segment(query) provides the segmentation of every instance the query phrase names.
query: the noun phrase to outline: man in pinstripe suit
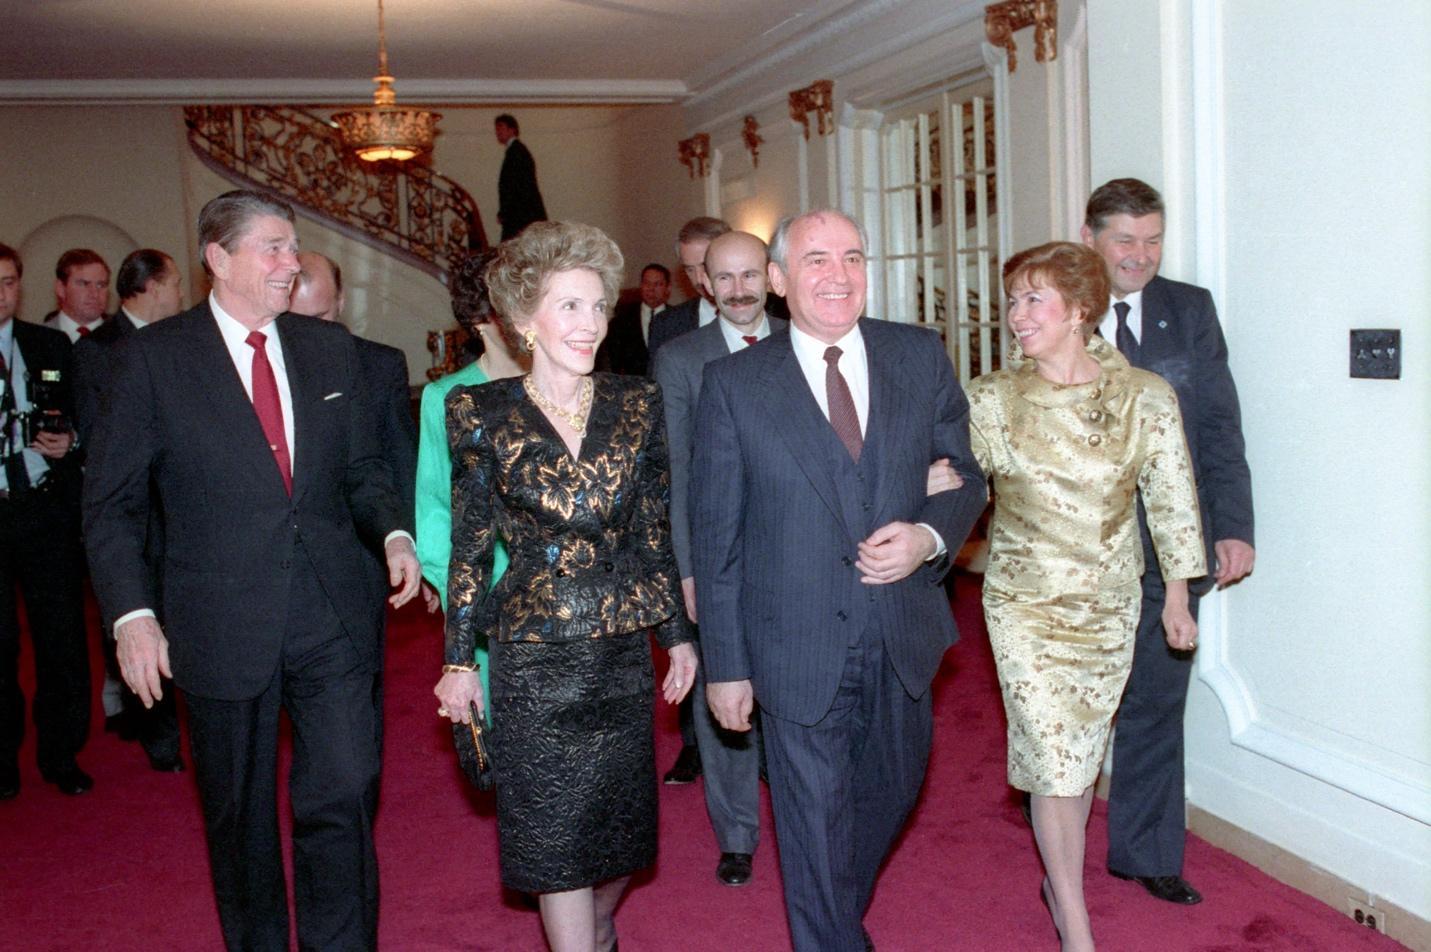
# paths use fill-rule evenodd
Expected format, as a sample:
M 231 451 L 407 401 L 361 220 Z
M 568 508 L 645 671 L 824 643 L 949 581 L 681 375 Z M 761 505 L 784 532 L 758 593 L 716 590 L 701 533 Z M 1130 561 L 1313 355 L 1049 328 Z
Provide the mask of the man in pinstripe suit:
M 725 729 L 747 731 L 754 702 L 760 702 L 788 916 L 797 952 L 859 952 L 873 946 L 861 923 L 878 870 L 916 800 L 925 772 L 932 730 L 929 685 L 957 631 L 941 584 L 952 550 L 960 544 L 986 503 L 985 481 L 969 450 L 967 402 L 938 338 L 924 329 L 860 318 L 866 300 L 865 243 L 858 225 L 842 213 L 826 209 L 782 221 L 771 242 L 771 287 L 789 299 L 791 328 L 707 366 L 699 405 L 692 472 L 692 538 L 709 708 Z M 964 482 L 957 490 L 925 496 L 928 468 L 945 457 Z

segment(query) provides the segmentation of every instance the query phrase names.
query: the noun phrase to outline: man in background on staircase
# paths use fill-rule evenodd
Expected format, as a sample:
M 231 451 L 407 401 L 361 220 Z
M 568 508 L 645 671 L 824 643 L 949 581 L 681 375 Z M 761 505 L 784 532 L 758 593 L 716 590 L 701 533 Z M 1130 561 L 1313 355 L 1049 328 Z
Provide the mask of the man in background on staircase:
M 498 220 L 501 226 L 501 239 L 504 241 L 517 236 L 531 222 L 547 220 L 547 214 L 537 181 L 535 162 L 530 152 L 519 139 L 519 129 L 517 121 L 512 115 L 503 113 L 495 118 L 494 127 L 497 140 L 506 150 L 499 176 L 499 201 Z
M 173 259 L 162 251 L 145 248 L 128 254 L 116 274 L 116 289 L 122 303 L 118 312 L 92 333 L 79 339 L 73 348 L 76 425 L 82 446 L 90 439 L 113 374 L 116 347 L 132 333 L 182 311 L 182 274 Z M 135 693 L 122 683 L 116 655 L 112 619 L 103 619 L 101 628 L 106 664 L 102 695 L 106 731 L 116 732 L 124 740 L 139 740 L 154 771 L 183 772 L 174 693 L 166 687 L 164 696 L 150 708 L 145 708 Z M 157 571 L 162 558 L 162 526 L 153 512 L 144 557 L 158 588 Z
M 108 302 L 110 270 L 102 257 L 93 250 L 78 248 L 65 251 L 57 262 L 55 291 L 58 310 L 45 318 L 45 325 L 64 332 L 73 343 L 99 329 L 106 316 L 105 311 Z

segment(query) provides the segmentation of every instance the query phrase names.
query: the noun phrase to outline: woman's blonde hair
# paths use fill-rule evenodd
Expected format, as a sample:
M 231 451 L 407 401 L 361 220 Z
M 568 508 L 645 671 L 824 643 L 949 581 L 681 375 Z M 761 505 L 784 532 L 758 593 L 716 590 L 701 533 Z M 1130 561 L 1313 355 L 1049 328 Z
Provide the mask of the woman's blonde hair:
M 544 221 L 531 224 L 516 237 L 501 244 L 486 273 L 489 297 L 506 331 L 516 340 L 521 336 L 513 324 L 532 317 L 553 275 L 570 270 L 594 271 L 601 279 L 608 306 L 615 306 L 623 274 L 624 259 L 616 243 L 597 227 L 578 223 Z

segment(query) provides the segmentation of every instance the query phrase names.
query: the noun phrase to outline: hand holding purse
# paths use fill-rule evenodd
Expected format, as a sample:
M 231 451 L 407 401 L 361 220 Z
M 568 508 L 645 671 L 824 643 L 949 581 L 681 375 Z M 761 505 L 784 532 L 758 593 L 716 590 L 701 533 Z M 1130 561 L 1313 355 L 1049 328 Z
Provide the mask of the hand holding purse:
M 456 723 L 452 725 L 455 746 L 460 766 L 469 781 L 480 790 L 492 789 L 495 781 L 489 743 L 490 728 L 474 703 L 470 703 L 471 723 Z

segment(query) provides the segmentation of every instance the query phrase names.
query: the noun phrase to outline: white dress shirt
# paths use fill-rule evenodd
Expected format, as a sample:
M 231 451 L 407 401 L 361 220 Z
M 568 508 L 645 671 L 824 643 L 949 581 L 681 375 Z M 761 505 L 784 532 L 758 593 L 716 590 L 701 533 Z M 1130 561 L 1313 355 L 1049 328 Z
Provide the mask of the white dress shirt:
M 754 331 L 737 327 L 724 318 L 720 319 L 720 327 L 729 352 L 734 353 L 751 345 L 743 339 L 747 336 L 757 337 L 757 342 L 769 336 L 770 332 L 769 319 L 763 314 L 758 325 Z
M 14 326 L 15 317 L 0 324 L 0 353 L 4 358 L 9 369 L 8 379 L 0 378 L 0 388 L 5 388 L 15 384 L 16 411 L 21 413 L 32 409 L 25 380 L 27 375 L 24 357 L 15 341 Z M 21 453 L 30 484 L 37 485 L 50 467 L 45 457 L 37 451 L 21 444 L 22 435 L 18 420 L 8 432 L 0 434 L 0 456 L 5 456 L 17 450 Z M 8 480 L 0 467 L 0 489 L 9 490 Z M 0 389 L 0 399 L 4 391 Z
M 1130 306 L 1127 323 L 1135 338 L 1140 344 L 1142 337 L 1142 317 L 1141 300 L 1143 291 L 1139 290 L 1126 296 L 1122 301 Z M 1099 332 L 1107 341 L 1116 343 L 1117 316 L 1112 306 L 1119 300 L 1110 296 L 1110 305 L 1099 323 Z
M 649 332 L 653 317 L 667 309 L 665 305 L 661 305 L 653 309 L 643 301 L 640 305 L 640 321 L 643 343 L 649 344 Z
M 698 308 L 698 327 L 703 327 L 713 322 L 718 316 L 718 312 L 714 304 L 702 295 Z
M 59 311 L 51 320 L 46 322 L 47 326 L 60 330 L 68 336 L 73 345 L 80 337 L 80 324 L 63 311 Z M 85 326 L 92 332 L 102 326 L 103 322 L 102 318 Z

